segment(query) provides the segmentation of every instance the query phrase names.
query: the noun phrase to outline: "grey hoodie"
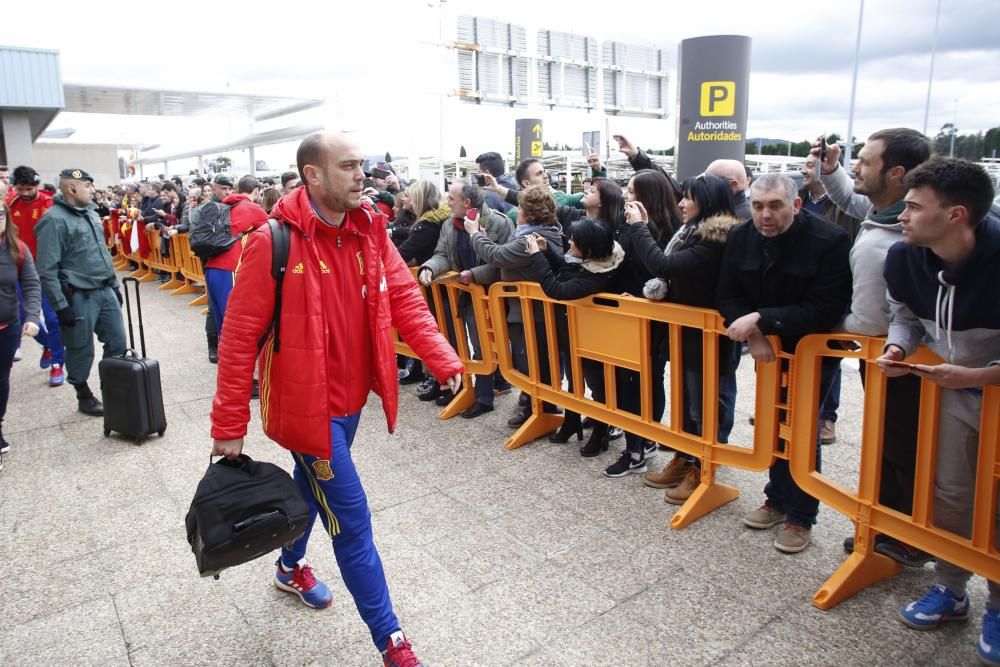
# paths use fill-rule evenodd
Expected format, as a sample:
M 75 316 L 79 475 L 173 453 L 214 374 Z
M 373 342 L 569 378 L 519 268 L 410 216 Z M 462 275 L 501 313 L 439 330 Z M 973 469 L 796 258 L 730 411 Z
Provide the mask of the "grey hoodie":
M 884 336 L 888 333 L 890 314 L 889 304 L 886 294 L 887 285 L 883 273 L 886 256 L 889 248 L 895 243 L 903 240 L 901 223 L 897 221 L 890 224 L 877 221 L 877 214 L 868 197 L 853 192 L 853 180 L 841 166 L 831 174 L 822 176 L 822 182 L 831 200 L 843 211 L 852 217 L 863 218 L 859 232 L 850 252 L 850 261 L 853 288 L 850 312 L 835 330 L 874 336 Z

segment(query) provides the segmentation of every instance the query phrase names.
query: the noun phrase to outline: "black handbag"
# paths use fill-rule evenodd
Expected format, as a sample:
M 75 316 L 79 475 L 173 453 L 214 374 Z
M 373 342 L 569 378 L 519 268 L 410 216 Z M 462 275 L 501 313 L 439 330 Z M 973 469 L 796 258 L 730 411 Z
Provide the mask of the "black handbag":
M 209 466 L 198 486 L 185 520 L 188 540 L 195 555 L 199 572 L 204 577 L 217 575 L 224 569 L 253 560 L 297 539 L 304 532 L 309 516 L 309 509 L 292 477 L 273 463 L 253 461 L 249 456 L 242 455 L 236 462 L 223 458 Z

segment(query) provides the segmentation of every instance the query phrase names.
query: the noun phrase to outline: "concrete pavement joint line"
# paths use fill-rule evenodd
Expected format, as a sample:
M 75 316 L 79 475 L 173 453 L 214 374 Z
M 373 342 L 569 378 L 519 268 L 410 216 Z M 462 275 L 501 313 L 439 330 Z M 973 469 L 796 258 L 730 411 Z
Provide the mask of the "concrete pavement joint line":
M 378 510 L 372 513 L 374 514 L 379 514 L 386 511 L 417 500 L 420 500 L 429 496 L 433 495 L 439 491 L 433 490 L 420 496 L 418 496 L 402 501 L 400 501 L 390 505 L 385 505 Z
M 731 648 L 712 661 L 705 664 L 705 667 L 711 667 L 725 661 L 731 655 L 737 654 L 740 648 L 746 648 L 750 643 L 743 640 L 754 635 L 760 634 L 770 626 L 780 619 L 784 617 L 791 604 L 788 604 L 778 610 L 774 613 L 763 623 L 751 629 L 744 635 L 740 637 L 740 641 L 736 641 L 732 642 Z
M 114 594 L 109 592 L 109 595 L 111 599 L 115 613 L 116 619 L 118 622 L 119 628 L 126 651 L 126 654 L 128 658 L 130 667 L 133 667 L 130 643 L 127 641 Z

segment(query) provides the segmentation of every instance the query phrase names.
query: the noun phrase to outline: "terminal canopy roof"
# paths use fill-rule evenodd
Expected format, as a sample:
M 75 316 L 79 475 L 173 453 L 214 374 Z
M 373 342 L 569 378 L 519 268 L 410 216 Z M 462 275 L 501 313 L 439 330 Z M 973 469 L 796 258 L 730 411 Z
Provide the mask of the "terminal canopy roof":
M 124 87 L 64 84 L 65 106 L 63 111 L 72 112 L 132 115 L 158 115 L 191 116 L 208 114 L 215 115 L 246 116 L 257 122 L 319 106 L 323 100 L 278 96 L 173 90 L 157 90 L 132 87 Z

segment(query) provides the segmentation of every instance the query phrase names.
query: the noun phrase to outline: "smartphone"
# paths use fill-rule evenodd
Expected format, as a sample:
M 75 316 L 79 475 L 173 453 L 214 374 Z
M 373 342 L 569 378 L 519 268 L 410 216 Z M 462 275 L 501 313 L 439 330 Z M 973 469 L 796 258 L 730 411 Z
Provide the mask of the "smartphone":
M 486 187 L 486 179 L 484 174 L 478 174 L 474 174 L 476 183 L 480 187 Z
M 589 156 L 590 154 L 594 153 L 593 147 L 587 142 L 584 142 L 585 156 Z
M 818 170 L 821 174 L 822 166 L 825 161 L 827 153 L 827 142 L 826 135 L 822 135 L 820 139 L 819 158 L 819 166 Z
M 372 178 L 382 179 L 383 180 L 389 176 L 391 172 L 376 167 L 371 170 Z
M 890 366 L 900 368 L 905 368 L 911 370 L 918 370 L 917 365 L 893 360 L 885 360 L 885 363 Z

